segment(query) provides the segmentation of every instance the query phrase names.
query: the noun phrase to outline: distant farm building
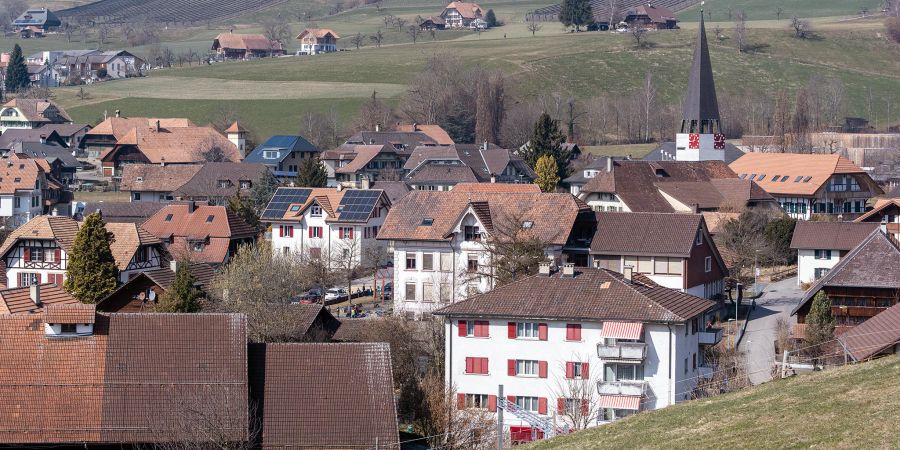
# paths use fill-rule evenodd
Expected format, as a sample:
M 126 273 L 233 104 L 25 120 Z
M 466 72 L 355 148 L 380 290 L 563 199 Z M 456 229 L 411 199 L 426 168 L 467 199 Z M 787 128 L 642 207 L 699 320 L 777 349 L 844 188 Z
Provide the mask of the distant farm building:
M 13 21 L 13 26 L 21 33 L 23 37 L 41 36 L 47 31 L 54 30 L 61 25 L 60 19 L 54 14 L 46 8 L 38 8 L 36 9 L 28 9 Z
M 341 38 L 338 34 L 329 29 L 317 28 L 310 28 L 302 31 L 296 38 L 301 44 L 300 52 L 303 54 L 313 55 L 322 53 L 337 52 L 337 41 Z
M 215 38 L 211 49 L 216 52 L 219 57 L 226 59 L 243 59 L 268 56 L 283 55 L 285 52 L 281 43 L 277 41 L 271 40 L 260 34 L 238 34 L 230 32 L 220 34 Z
M 700 3 L 700 0 L 623 0 L 619 3 L 618 8 L 610 9 L 610 0 L 592 0 L 590 1 L 595 24 L 590 28 L 601 30 L 611 29 L 611 24 L 616 24 L 622 21 L 632 24 L 637 23 L 646 28 L 664 29 L 677 28 L 677 22 L 674 13 L 683 10 Z M 558 21 L 561 4 L 557 4 L 534 10 L 526 15 L 526 21 L 550 22 Z

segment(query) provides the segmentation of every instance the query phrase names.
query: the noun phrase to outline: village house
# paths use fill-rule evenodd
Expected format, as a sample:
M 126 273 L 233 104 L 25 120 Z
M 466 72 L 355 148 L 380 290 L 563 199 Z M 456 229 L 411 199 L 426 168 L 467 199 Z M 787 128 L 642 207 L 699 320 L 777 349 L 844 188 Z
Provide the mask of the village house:
M 790 248 L 797 251 L 797 285 L 812 283 L 826 275 L 847 253 L 855 248 L 875 230 L 879 227 L 879 223 L 826 222 L 808 221 L 800 221 L 796 225 L 794 230 Z
M 320 158 L 328 173 L 327 185 L 331 187 L 338 186 L 366 189 L 370 187 L 371 183 L 381 180 L 398 180 L 402 178 L 404 164 L 409 154 L 403 150 L 387 144 L 374 144 L 370 145 L 356 144 L 345 144 L 335 149 L 322 152 Z
M 881 356 L 893 354 L 900 354 L 900 302 L 837 337 L 848 359 L 857 362 L 866 361 Z
M 196 263 L 206 263 L 216 266 L 226 263 L 242 244 L 250 244 L 255 241 L 258 231 L 234 213 L 223 206 L 199 204 L 195 202 L 167 204 L 142 224 L 142 227 L 163 241 L 173 260 L 181 261 L 185 260 Z
M 39 131 L 45 131 L 48 135 L 52 133 L 56 133 L 62 141 L 64 146 L 72 149 L 79 147 L 81 140 L 87 132 L 91 129 L 91 125 L 80 123 L 71 123 L 69 124 L 47 124 L 40 128 Z
M 156 165 L 146 164 L 128 164 L 123 167 L 121 179 L 119 183 L 119 190 L 129 193 L 130 202 L 156 202 L 167 203 L 175 200 L 174 190 L 188 182 L 202 168 L 201 164 Z
M 874 208 L 853 221 L 861 223 L 877 223 L 881 224 L 882 230 L 894 239 L 900 242 L 900 197 L 892 197 L 894 198 L 878 199 L 875 203 Z
M 15 19 L 12 24 L 23 38 L 38 37 L 43 37 L 49 31 L 54 31 L 60 27 L 62 23 L 56 14 L 45 8 L 34 8 L 28 9 Z
M 338 52 L 337 45 L 337 41 L 341 38 L 338 34 L 329 29 L 315 28 L 309 28 L 302 31 L 296 38 L 300 43 L 300 49 L 298 54 L 305 55 L 314 55 L 322 53 Z
M 485 12 L 478 4 L 466 2 L 454 1 L 447 5 L 439 16 L 444 20 L 446 28 L 467 28 L 471 26 L 474 21 L 483 19 Z
M 128 313 L 153 312 L 158 303 L 161 296 L 166 294 L 174 283 L 179 262 L 171 259 L 166 266 L 142 272 L 132 277 L 111 294 L 97 303 L 97 310 L 105 312 Z M 212 266 L 204 263 L 189 264 L 189 270 L 194 279 L 195 287 L 205 296 L 210 288 L 215 272 Z
M 66 148 L 54 145 L 43 144 L 39 142 L 17 142 L 11 145 L 7 158 L 18 160 L 25 159 L 40 160 L 44 161 L 49 168 L 46 172 L 53 181 L 57 181 L 63 184 L 70 184 L 74 182 L 77 170 L 81 168 L 82 164 L 74 157 L 71 149 Z
M 432 139 L 436 145 L 452 145 L 455 143 L 449 135 L 440 125 L 434 124 L 417 124 L 419 123 L 406 124 L 398 123 L 393 130 L 403 133 L 421 133 Z
M 29 315 L 34 314 L 42 314 L 48 305 L 67 304 L 79 304 L 80 302 L 65 290 L 62 285 L 48 283 L 46 284 L 36 284 L 29 286 L 0 290 L 0 315 L 17 314 Z
M 29 286 L 35 284 L 50 283 L 62 285 L 65 278 L 69 254 L 74 246 L 74 241 L 80 225 L 73 218 L 61 216 L 39 216 L 12 231 L 0 249 L 0 256 L 5 264 L 5 277 L 9 288 Z M 120 281 L 126 281 L 136 273 L 161 267 L 166 255 L 161 241 L 136 224 L 126 223 L 106 223 L 107 230 L 113 234 L 114 240 L 110 246 L 120 273 Z
M 271 40 L 260 34 L 240 34 L 229 32 L 220 34 L 214 39 L 211 50 L 216 53 L 220 59 L 246 59 L 262 57 L 283 55 L 285 51 L 281 43 L 275 40 Z
M 40 129 L 9 129 L 0 136 L 0 156 L 4 157 L 8 156 L 10 150 L 16 143 L 38 143 L 55 146 L 62 148 L 68 148 L 66 141 L 56 130 L 39 128 Z
M 624 21 L 632 27 L 636 27 L 662 30 L 678 28 L 677 23 L 678 21 L 674 12 L 670 9 L 662 6 L 654 5 L 651 1 L 647 1 L 647 3 L 628 10 L 625 15 Z M 701 16 L 701 27 L 704 19 Z
M 295 178 L 301 165 L 305 160 L 319 155 L 319 149 L 302 136 L 296 135 L 275 135 L 253 149 L 244 159 L 244 163 L 262 164 L 270 168 L 276 177 L 287 178 Z
M 504 433 L 510 433 L 512 441 L 530 441 L 533 432 L 539 439 L 573 427 L 573 421 L 590 426 L 611 422 L 639 412 L 655 410 L 692 399 L 692 391 L 700 379 L 714 371 L 705 358 L 705 349 L 720 342 L 721 330 L 707 327 L 716 303 L 658 285 L 644 275 L 564 265 L 560 270 L 551 270 L 549 263 L 542 263 L 538 273 L 435 311 L 445 322 L 445 383 L 457 387 L 457 408 L 493 412 L 504 409 Z
M 48 124 L 54 124 L 73 123 L 67 112 L 51 100 L 18 98 L 5 103 L 0 110 L 0 133 L 4 133 L 10 129 L 36 129 Z
M 117 141 L 115 145 L 100 156 L 103 177 L 121 178 L 125 165 L 132 164 L 193 164 L 211 161 L 225 161 L 240 162 L 242 157 L 235 144 L 211 127 L 180 127 L 166 128 L 162 126 L 161 121 L 157 121 L 148 127 L 139 127 L 133 128 Z
M 605 170 L 610 163 L 606 160 L 612 160 L 612 157 L 589 157 L 587 161 L 583 161 L 576 160 L 573 164 L 572 175 L 562 180 L 560 185 L 568 189 L 572 195 L 578 197 L 581 193 L 582 188 L 591 178 L 595 177 L 600 170 Z
M 375 131 L 360 131 L 351 136 L 346 140 L 345 144 L 358 145 L 388 145 L 400 152 L 409 155 L 416 148 L 420 146 L 432 146 L 445 145 L 438 142 L 448 142 L 441 136 L 432 137 L 433 132 L 426 132 L 421 130 L 415 131 L 382 131 L 377 125 Z
M 895 242 L 880 230 L 876 228 L 852 250 L 842 257 L 839 262 L 813 284 L 806 292 L 799 304 L 791 311 L 791 315 L 796 315 L 798 323 L 794 330 L 795 335 L 803 336 L 806 319 L 812 305 L 815 295 L 821 291 L 827 295 L 832 306 L 831 310 L 836 322 L 836 334 L 860 324 L 897 304 L 900 297 L 900 277 L 894 268 L 900 266 L 900 250 Z
M 694 161 L 640 161 L 607 159 L 605 169 L 585 169 L 584 174 L 587 181 L 580 189 L 578 196 L 596 211 L 641 212 L 688 212 L 715 211 L 721 208 L 741 209 L 746 207 L 777 208 L 774 199 L 751 180 L 742 180 L 722 161 L 716 160 Z
M 53 80 L 56 86 L 60 85 L 75 84 L 140 76 L 151 67 L 147 62 L 131 53 L 123 50 L 99 51 L 89 53 L 67 56 L 63 56 L 55 60 L 52 65 L 53 75 Z
M 260 164 L 252 164 L 228 162 L 209 162 L 202 164 L 153 165 L 147 164 L 130 164 L 124 166 L 122 178 L 119 185 L 119 191 L 128 192 L 132 202 L 150 202 L 193 201 L 221 205 L 225 205 L 228 199 L 240 191 L 245 197 L 266 167 Z
M 586 256 L 595 219 L 586 205 L 568 194 L 538 192 L 534 185 L 514 184 L 459 184 L 451 191 L 412 191 L 391 207 L 377 238 L 391 243 L 394 261 L 394 312 L 398 314 L 420 317 L 449 303 L 458 301 L 472 294 L 491 290 L 498 283 L 491 263 L 504 257 L 498 245 L 525 239 L 537 239 L 544 247 L 544 255 L 560 263 L 567 260 L 569 251 L 574 250 Z
M 883 194 L 882 190 L 865 171 L 844 157 L 836 154 L 747 153 L 729 165 L 741 180 L 753 181 L 778 200 L 783 210 L 793 219 L 808 220 L 814 215 L 819 215 L 835 217 L 839 220 L 850 220 L 866 212 L 867 201 L 872 197 Z
M 179 127 L 196 127 L 190 120 L 183 118 L 175 118 L 121 117 L 118 109 L 113 117 L 109 117 L 86 133 L 79 146 L 85 156 L 90 159 L 95 159 L 113 148 L 116 144 L 133 130 L 137 128 L 147 128 L 152 127 L 159 123 L 159 127 L 169 130 Z
M 261 221 L 272 226 L 272 251 L 277 255 L 292 255 L 320 259 L 338 267 L 383 265 L 387 263 L 386 244 L 375 240 L 392 205 L 382 190 L 330 188 L 302 188 L 280 187 L 262 214 Z
M 591 267 L 602 268 L 621 273 L 629 268 L 635 273 L 643 275 L 659 285 L 707 299 L 721 298 L 724 291 L 724 279 L 729 273 L 707 228 L 703 216 L 699 214 L 636 213 L 597 212 L 597 227 L 590 246 Z
M 14 227 L 23 224 L 44 213 L 45 191 L 50 189 L 50 181 L 46 172 L 36 160 L 11 158 L 0 162 L 0 218 L 7 222 L 7 226 Z
M 413 190 L 449 190 L 459 182 L 504 183 L 532 183 L 537 176 L 524 160 L 509 150 L 485 143 L 484 145 L 458 144 L 443 146 L 429 146 L 417 147 L 407 160 L 403 168 L 405 173 L 404 180 Z

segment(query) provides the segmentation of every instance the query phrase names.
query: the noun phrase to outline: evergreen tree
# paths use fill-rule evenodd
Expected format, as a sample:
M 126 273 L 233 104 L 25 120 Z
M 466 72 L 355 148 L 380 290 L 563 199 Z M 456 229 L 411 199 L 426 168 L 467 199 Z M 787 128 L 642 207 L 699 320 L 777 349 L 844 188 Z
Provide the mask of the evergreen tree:
M 104 298 L 116 289 L 118 282 L 119 272 L 114 258 L 111 252 L 110 245 L 114 238 L 112 234 L 106 230 L 104 221 L 99 213 L 93 213 L 88 216 L 76 235 L 72 250 L 68 258 L 68 266 L 64 286 L 66 290 L 83 303 L 93 304 Z
M 279 181 L 269 169 L 263 168 L 260 173 L 259 177 L 256 181 L 250 191 L 248 200 L 251 206 L 258 216 L 267 205 L 280 185 Z
M 560 6 L 559 17 L 560 22 L 567 27 L 573 26 L 575 23 L 575 5 L 580 0 L 563 0 Z
M 156 312 L 181 313 L 190 313 L 199 312 L 201 308 L 200 300 L 203 294 L 195 286 L 196 282 L 195 278 L 190 270 L 190 265 L 188 261 L 178 263 L 174 282 L 160 300 L 156 307 Z
M 560 130 L 558 121 L 552 120 L 548 114 L 542 113 L 535 125 L 531 136 L 521 153 L 523 158 L 529 166 L 535 169 L 538 159 L 542 156 L 546 154 L 552 155 L 557 165 L 557 174 L 561 180 L 567 176 L 569 162 L 574 156 L 571 151 L 563 148 L 562 144 L 565 142 L 566 138 Z
M 295 181 L 295 185 L 299 187 L 326 187 L 328 174 L 327 170 L 318 157 L 312 157 L 304 160 L 300 166 Z
M 233 196 L 228 199 L 227 208 L 242 219 L 248 224 L 254 227 L 259 227 L 259 214 L 248 197 L 243 196 L 239 190 Z
M 817 346 L 834 338 L 835 320 L 831 311 L 831 302 L 826 293 L 820 290 L 815 296 L 808 315 L 806 317 L 805 338 L 809 346 Z
M 545 154 L 538 159 L 535 170 L 537 177 L 535 182 L 540 188 L 542 192 L 554 192 L 560 180 L 557 170 L 557 165 L 554 157 L 550 154 Z
M 21 47 L 17 44 L 15 44 L 9 63 L 6 70 L 5 89 L 8 92 L 18 92 L 28 87 L 30 83 L 27 68 Z
M 499 24 L 493 9 L 488 9 L 488 10 L 485 15 L 484 19 L 486 23 L 488 28 L 490 28 L 497 27 Z
M 593 23 L 593 14 L 590 0 L 577 0 L 574 13 L 573 20 L 577 31 L 582 26 L 586 27 Z

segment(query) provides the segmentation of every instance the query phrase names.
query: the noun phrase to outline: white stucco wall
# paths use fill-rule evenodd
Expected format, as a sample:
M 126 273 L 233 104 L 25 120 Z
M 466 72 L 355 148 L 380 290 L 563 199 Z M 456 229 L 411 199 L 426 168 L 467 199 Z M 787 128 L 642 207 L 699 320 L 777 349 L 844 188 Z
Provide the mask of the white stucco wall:
M 813 283 L 816 279 L 815 274 L 815 270 L 819 268 L 830 269 L 834 267 L 840 260 L 840 252 L 837 250 L 831 250 L 831 255 L 829 259 L 815 259 L 815 250 L 804 250 L 800 249 L 798 252 L 797 262 L 798 260 L 797 279 L 798 285 L 802 283 Z

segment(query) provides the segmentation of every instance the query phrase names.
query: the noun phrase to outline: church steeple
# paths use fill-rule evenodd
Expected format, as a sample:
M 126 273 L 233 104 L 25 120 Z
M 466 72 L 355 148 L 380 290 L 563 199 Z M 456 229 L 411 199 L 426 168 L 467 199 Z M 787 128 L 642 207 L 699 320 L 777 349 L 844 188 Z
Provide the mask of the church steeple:
M 681 133 L 699 133 L 704 134 L 721 133 L 719 121 L 720 119 L 712 68 L 710 59 L 702 8 L 700 14 L 700 22 L 696 46 L 694 47 L 693 61 L 689 78 L 686 95 L 683 105 L 683 118 Z

